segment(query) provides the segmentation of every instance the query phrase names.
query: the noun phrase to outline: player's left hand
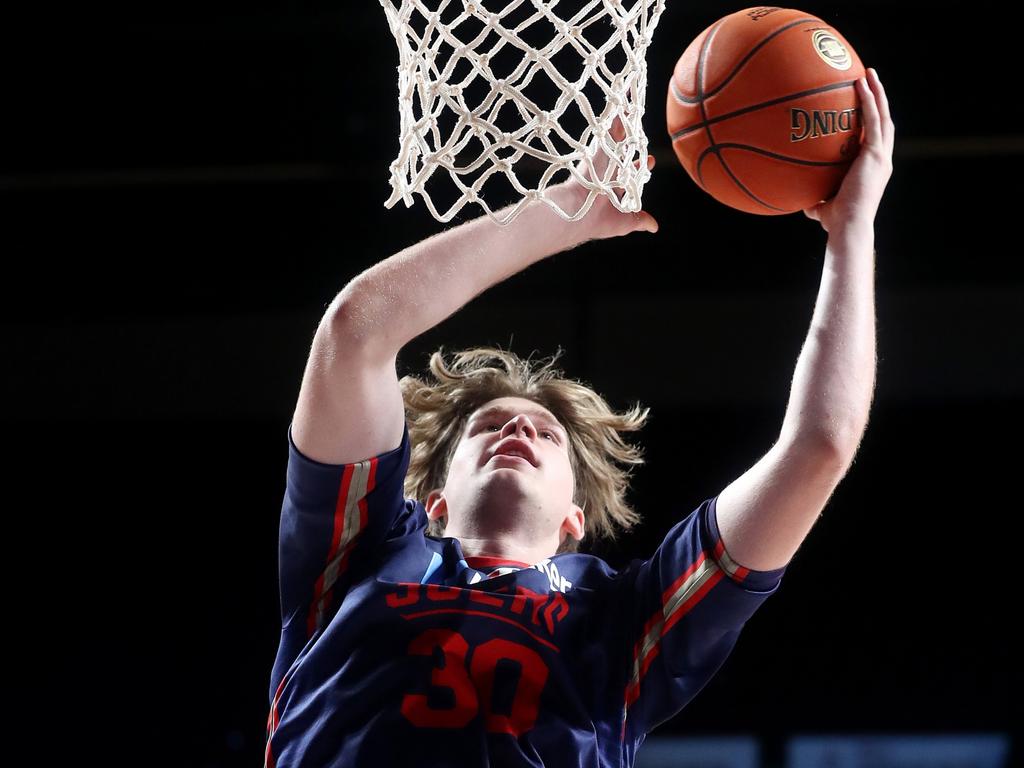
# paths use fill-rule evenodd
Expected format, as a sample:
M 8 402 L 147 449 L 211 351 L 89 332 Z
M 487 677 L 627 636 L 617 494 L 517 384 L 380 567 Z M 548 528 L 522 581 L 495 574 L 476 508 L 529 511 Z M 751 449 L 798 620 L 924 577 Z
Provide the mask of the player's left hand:
M 820 222 L 825 231 L 831 233 L 838 227 L 871 228 L 881 199 L 893 169 L 894 125 L 891 118 L 886 94 L 875 70 L 869 67 L 866 78 L 857 81 L 856 87 L 860 98 L 863 132 L 859 153 L 845 176 L 838 193 L 830 200 L 804 210 L 805 215 Z

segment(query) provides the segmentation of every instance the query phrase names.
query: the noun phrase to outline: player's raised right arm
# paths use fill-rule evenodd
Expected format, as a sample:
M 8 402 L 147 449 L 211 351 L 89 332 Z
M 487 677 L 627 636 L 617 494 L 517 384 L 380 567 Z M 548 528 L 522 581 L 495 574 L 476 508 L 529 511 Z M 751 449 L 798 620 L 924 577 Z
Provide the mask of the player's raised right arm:
M 658 225 L 649 213 L 622 214 L 602 196 L 583 220 L 568 224 L 542 203 L 533 203 L 504 228 L 484 216 L 436 235 L 391 256 L 354 278 L 332 301 L 315 334 L 292 423 L 292 438 L 302 454 L 329 465 L 354 462 L 384 453 L 400 444 L 405 417 L 396 372 L 396 354 L 405 344 L 450 316 L 479 293 L 539 260 L 589 240 L 622 235 L 639 230 L 656 231 Z M 586 191 L 571 181 L 548 190 L 568 210 Z

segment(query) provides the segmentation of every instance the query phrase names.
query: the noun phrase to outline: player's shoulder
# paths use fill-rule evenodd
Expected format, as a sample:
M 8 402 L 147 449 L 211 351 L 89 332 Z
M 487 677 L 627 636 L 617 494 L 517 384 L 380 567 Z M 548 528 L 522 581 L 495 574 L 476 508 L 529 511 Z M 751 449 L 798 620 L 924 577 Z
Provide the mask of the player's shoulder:
M 294 463 L 308 468 L 328 470 L 342 470 L 348 467 L 363 465 L 386 465 L 407 463 L 411 448 L 408 424 L 404 425 L 401 437 L 397 445 L 380 453 L 345 463 L 339 463 L 332 461 L 325 461 L 321 458 L 317 458 L 302 446 L 294 433 L 294 422 L 290 422 L 287 429 L 287 437 L 289 457 Z
M 599 590 L 604 587 L 610 586 L 619 578 L 620 573 L 601 557 L 587 553 L 572 552 L 558 554 L 540 563 L 534 567 L 556 573 L 561 577 L 572 580 L 573 584 L 579 588 L 594 590 Z

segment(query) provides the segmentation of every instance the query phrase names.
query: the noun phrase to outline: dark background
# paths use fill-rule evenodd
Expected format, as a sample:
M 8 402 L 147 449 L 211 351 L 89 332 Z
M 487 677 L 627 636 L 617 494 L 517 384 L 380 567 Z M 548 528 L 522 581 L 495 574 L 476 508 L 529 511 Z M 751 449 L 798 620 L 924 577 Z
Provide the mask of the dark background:
M 329 300 L 360 270 L 441 228 L 420 204 L 386 210 L 389 164 L 397 153 L 396 52 L 379 4 L 264 1 L 63 8 L 46 4 L 7 19 L 0 56 L 4 142 L 0 170 L 0 254 L 4 267 L 2 314 L 6 548 L 8 751 L 42 764 L 89 756 L 102 764 L 250 766 L 261 764 L 270 672 L 278 640 L 277 529 L 287 456 L 286 434 L 312 335 Z M 878 389 L 869 427 L 855 463 L 789 570 L 784 585 L 751 621 L 727 664 L 693 703 L 657 733 L 754 733 L 776 759 L 791 733 L 1012 733 L 1021 721 L 1016 547 L 1024 387 L 1024 273 L 1017 241 L 1022 163 L 1015 6 L 981 3 L 806 2 L 801 7 L 838 28 L 887 87 L 897 129 L 895 171 L 877 220 Z M 650 554 L 673 523 L 755 463 L 776 438 L 820 279 L 826 235 L 804 216 L 762 217 L 739 213 L 705 196 L 674 161 L 665 129 L 664 96 L 674 60 L 703 28 L 741 5 L 670 0 L 650 50 L 646 130 L 660 163 L 643 199 L 662 231 L 583 247 L 533 267 L 486 294 L 403 351 L 401 373 L 419 370 L 437 345 L 506 344 L 521 354 L 565 348 L 564 368 L 624 407 L 638 400 L 654 409 L 632 497 L 646 522 L 617 548 L 597 551 L 616 566 Z

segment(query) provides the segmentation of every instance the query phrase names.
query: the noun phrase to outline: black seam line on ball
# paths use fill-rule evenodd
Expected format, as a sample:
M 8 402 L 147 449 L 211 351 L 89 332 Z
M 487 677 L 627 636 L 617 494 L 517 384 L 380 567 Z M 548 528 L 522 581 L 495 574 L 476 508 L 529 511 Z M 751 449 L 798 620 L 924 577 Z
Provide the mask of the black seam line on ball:
M 799 165 L 821 167 L 827 167 L 842 166 L 851 163 L 854 159 L 839 161 L 813 161 L 790 157 L 749 145 L 737 143 L 722 143 L 706 149 L 698 160 L 698 166 L 708 154 L 723 149 L 738 149 L 747 150 L 761 155 Z
M 785 210 L 768 204 L 760 199 L 755 195 L 735 176 L 722 157 L 719 151 L 720 147 L 725 145 L 719 145 L 710 148 L 702 154 L 697 166 L 697 170 L 701 185 L 704 186 L 702 175 L 702 164 L 707 155 L 713 152 L 720 162 L 723 168 L 738 187 L 755 202 L 771 210 L 777 211 L 785 214 Z
M 702 124 L 706 131 L 709 145 L 714 146 L 715 142 L 710 127 L 705 107 L 705 98 L 703 88 L 703 74 L 707 51 L 711 42 L 726 19 L 722 19 L 709 31 L 701 45 L 699 52 L 696 79 L 697 98 L 701 116 Z M 704 187 L 702 178 L 700 182 Z
M 818 88 L 789 95 L 748 107 L 707 120 L 702 103 L 701 108 L 703 122 L 683 128 L 671 134 L 671 140 L 675 140 L 690 133 L 720 122 L 754 111 L 770 107 L 782 103 L 804 97 L 839 89 L 853 87 L 856 81 L 852 80 L 832 84 Z
M 710 98 L 723 89 L 758 51 L 771 40 L 780 34 L 793 27 L 808 23 L 825 23 L 815 17 L 795 21 L 777 30 L 763 40 L 759 44 L 749 51 L 722 83 L 718 87 L 706 94 L 703 98 Z M 673 94 L 679 103 L 690 105 L 698 103 L 698 99 L 690 99 L 678 91 L 673 77 L 671 82 Z
M 711 124 L 708 120 L 705 105 L 706 99 L 703 90 L 703 77 L 707 51 L 713 38 L 724 23 L 724 18 L 709 33 L 702 45 L 698 61 L 697 76 L 697 89 L 700 102 L 701 117 L 705 124 L 709 145 L 714 149 L 715 141 L 711 131 Z M 783 212 L 782 210 L 769 205 L 760 200 L 744 186 L 731 170 L 720 152 L 716 150 L 715 154 L 722 167 L 737 186 L 746 194 L 758 203 L 769 209 Z M 699 166 L 698 169 L 698 178 L 702 187 L 707 191 Z

